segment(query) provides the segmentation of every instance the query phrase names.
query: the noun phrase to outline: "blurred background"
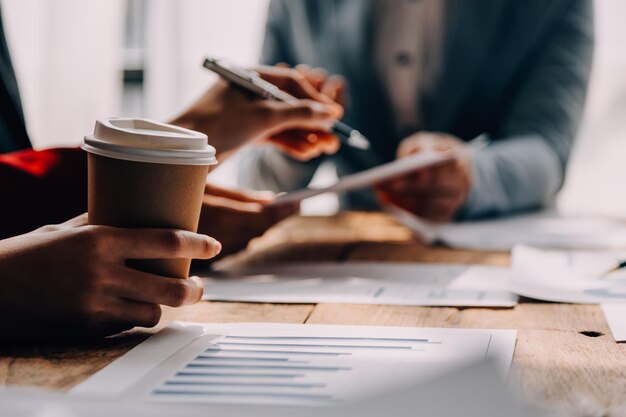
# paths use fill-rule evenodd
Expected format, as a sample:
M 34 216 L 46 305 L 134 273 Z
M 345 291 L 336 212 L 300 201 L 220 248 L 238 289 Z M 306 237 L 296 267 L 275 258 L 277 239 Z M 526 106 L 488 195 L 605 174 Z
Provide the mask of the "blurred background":
M 216 79 L 200 66 L 204 55 L 212 55 L 229 59 L 240 64 L 253 65 L 258 61 L 269 0 L 1 0 L 5 28 L 20 86 L 29 132 L 36 147 L 75 146 L 92 130 L 95 119 L 112 116 L 146 117 L 166 121 L 192 102 Z M 565 213 L 590 213 L 626 218 L 626 102 L 626 26 L 622 23 L 626 15 L 626 2 L 622 0 L 596 0 L 596 52 L 590 92 L 587 107 L 564 188 L 559 197 L 558 206 Z M 331 196 L 322 196 L 306 202 L 304 212 L 310 214 L 329 214 L 337 209 L 336 199 Z M 212 174 L 211 181 L 231 185 L 236 183 L 235 160 L 231 160 Z M 319 184 L 332 182 L 334 173 L 328 166 L 313 180 Z

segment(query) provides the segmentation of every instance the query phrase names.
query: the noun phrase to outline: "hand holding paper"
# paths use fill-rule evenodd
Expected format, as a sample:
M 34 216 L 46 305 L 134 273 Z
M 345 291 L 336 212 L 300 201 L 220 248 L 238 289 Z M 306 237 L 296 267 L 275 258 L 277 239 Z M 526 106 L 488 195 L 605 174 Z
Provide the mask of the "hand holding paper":
M 330 186 L 317 189 L 309 188 L 289 193 L 278 195 L 273 204 L 287 204 L 301 201 L 305 199 L 329 192 L 340 193 L 356 190 L 373 186 L 418 170 L 442 165 L 455 159 L 464 154 L 478 151 L 487 145 L 487 141 L 482 136 L 464 146 L 449 149 L 441 152 L 429 150 L 405 157 L 373 168 L 340 178 L 338 182 Z
M 465 201 L 469 192 L 472 181 L 472 163 L 468 152 L 458 152 L 447 163 L 424 168 L 380 184 L 377 188 L 379 199 L 383 205 L 394 205 L 421 217 L 432 221 L 443 222 L 452 220 Z M 443 153 L 465 148 L 464 143 L 455 137 L 444 133 L 419 132 L 403 141 L 399 146 L 397 156 L 400 160 L 417 154 L 429 152 Z

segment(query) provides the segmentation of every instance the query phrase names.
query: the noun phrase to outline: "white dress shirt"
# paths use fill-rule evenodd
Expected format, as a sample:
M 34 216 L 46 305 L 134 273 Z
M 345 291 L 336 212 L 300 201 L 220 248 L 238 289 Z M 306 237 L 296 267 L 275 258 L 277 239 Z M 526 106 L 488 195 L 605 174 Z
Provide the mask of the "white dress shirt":
M 445 4 L 445 0 L 377 0 L 376 9 L 375 43 L 376 47 L 375 54 L 377 69 L 389 94 L 389 98 L 394 110 L 397 128 L 402 132 L 417 132 L 422 126 L 421 100 L 431 93 L 441 69 Z

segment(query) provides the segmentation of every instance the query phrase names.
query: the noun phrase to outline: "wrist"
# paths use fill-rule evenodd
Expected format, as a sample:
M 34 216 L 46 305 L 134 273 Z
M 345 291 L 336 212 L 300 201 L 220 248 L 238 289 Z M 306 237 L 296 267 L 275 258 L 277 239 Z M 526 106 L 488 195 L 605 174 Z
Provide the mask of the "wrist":
M 198 115 L 192 110 L 187 110 L 173 119 L 168 123 L 176 126 L 191 130 L 197 131 L 208 135 L 206 131 L 206 125 L 205 129 L 201 129 L 198 123 L 198 119 L 203 116 Z M 205 115 L 205 117 L 210 118 L 210 115 Z M 207 125 L 211 125 L 213 123 L 206 123 Z
M 206 111 L 201 113 L 193 109 L 189 109 L 178 116 L 168 123 L 170 124 L 194 131 L 200 132 L 206 135 L 208 143 L 216 149 L 218 160 L 221 153 L 228 150 L 224 138 L 216 133 L 217 127 L 218 117 L 210 112 Z
M 479 184 L 477 184 L 478 178 L 478 173 L 473 162 L 471 162 L 468 167 L 469 185 L 465 199 L 454 215 L 454 220 L 466 220 L 471 219 L 475 215 L 474 213 L 476 204 L 480 197 L 478 194 Z

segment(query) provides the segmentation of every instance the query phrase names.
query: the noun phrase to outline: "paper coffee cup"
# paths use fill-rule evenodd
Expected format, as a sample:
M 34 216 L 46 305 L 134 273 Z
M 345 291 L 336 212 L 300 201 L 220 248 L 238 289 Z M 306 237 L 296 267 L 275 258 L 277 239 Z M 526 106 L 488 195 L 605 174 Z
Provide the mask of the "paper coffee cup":
M 93 135 L 86 137 L 82 148 L 88 152 L 88 214 L 89 224 L 129 228 L 168 228 L 197 231 L 206 180 L 210 166 L 216 164 L 215 149 L 208 144 L 206 135 L 187 129 L 143 119 L 117 118 L 97 121 Z M 145 271 L 176 278 L 186 278 L 189 273 L 191 259 L 155 259 L 151 260 L 132 260 L 128 262 L 130 266 Z

